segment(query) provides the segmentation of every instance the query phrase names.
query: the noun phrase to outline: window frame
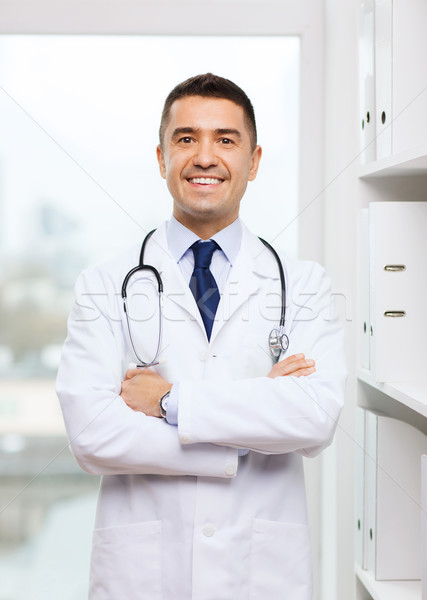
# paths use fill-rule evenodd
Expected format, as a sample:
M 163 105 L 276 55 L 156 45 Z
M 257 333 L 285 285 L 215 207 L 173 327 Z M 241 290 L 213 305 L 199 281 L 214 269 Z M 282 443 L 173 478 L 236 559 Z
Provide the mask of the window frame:
M 0 5 L 0 34 L 127 35 L 205 35 L 210 36 L 243 35 L 299 36 L 301 40 L 299 175 L 298 257 L 323 261 L 323 221 L 323 19 L 323 3 L 318 0 L 216 0 L 150 0 L 136 2 L 132 0 L 55 0 L 1 0 Z

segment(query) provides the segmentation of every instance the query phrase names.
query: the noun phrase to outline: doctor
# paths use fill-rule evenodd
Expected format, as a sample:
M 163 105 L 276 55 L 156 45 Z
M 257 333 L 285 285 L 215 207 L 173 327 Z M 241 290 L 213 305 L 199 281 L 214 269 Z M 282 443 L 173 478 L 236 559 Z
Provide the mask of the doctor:
M 268 348 L 268 335 L 280 319 L 280 278 L 275 258 L 239 219 L 239 206 L 248 182 L 255 179 L 261 157 L 252 105 L 243 91 L 230 81 L 207 73 L 181 83 L 169 94 L 163 111 L 157 155 L 161 173 L 173 198 L 173 217 L 159 227 L 146 245 L 145 262 L 158 268 L 164 284 L 161 345 L 158 364 L 148 369 L 128 369 L 129 363 L 137 361 L 132 345 L 145 362 L 152 361 L 158 341 L 157 283 L 150 271 L 137 272 L 128 283 L 128 313 L 132 343 L 120 296 L 123 278 L 138 263 L 139 247 L 104 265 L 86 270 L 79 278 L 57 382 L 57 388 L 73 453 L 84 471 L 102 476 L 92 551 L 90 600 L 311 600 L 311 553 L 307 520 L 302 456 L 315 456 L 332 441 L 343 400 L 345 371 L 342 329 L 330 309 L 330 284 L 323 268 L 316 264 L 283 258 L 287 291 L 286 332 L 291 342 L 286 357 L 275 365 Z

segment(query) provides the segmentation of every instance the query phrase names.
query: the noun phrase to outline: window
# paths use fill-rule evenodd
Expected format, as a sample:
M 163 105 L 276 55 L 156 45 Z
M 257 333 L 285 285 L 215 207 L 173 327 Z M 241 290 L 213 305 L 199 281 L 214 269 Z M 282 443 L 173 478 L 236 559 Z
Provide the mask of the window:
M 271 241 L 297 215 L 300 40 L 296 37 L 64 36 L 1 36 L 0 45 L 0 254 L 2 268 L 0 278 L 0 409 L 2 441 L 0 445 L 0 472 L 2 479 L 0 526 L 7 533 L 0 548 L 0 578 L 6 582 L 9 600 L 28 599 L 41 588 L 44 600 L 63 597 L 61 587 L 72 577 L 76 584 L 76 600 L 84 597 L 92 519 L 97 480 L 79 471 L 68 450 L 58 405 L 54 392 L 54 377 L 66 331 L 66 317 L 71 306 L 73 285 L 79 271 L 89 263 L 110 257 L 132 243 L 140 243 L 145 233 L 171 214 L 171 199 L 158 172 L 155 154 L 161 108 L 166 96 L 175 84 L 194 74 L 210 71 L 232 79 L 246 91 L 254 104 L 263 159 L 257 180 L 250 184 L 242 205 L 242 217 L 253 231 Z M 274 244 L 296 255 L 297 229 L 295 223 Z M 70 557 L 60 541 L 73 533 L 88 552 L 74 552 L 70 542 Z M 44 571 L 41 551 L 50 573 Z

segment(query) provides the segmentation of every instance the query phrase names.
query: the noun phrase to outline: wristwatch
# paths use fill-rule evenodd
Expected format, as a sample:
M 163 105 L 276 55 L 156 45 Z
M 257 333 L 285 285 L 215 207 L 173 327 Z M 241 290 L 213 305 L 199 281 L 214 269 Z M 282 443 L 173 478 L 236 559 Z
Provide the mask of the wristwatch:
M 161 397 L 159 401 L 159 405 L 161 416 L 162 418 L 166 418 L 167 412 L 168 399 L 170 395 L 170 390 L 169 390 Z

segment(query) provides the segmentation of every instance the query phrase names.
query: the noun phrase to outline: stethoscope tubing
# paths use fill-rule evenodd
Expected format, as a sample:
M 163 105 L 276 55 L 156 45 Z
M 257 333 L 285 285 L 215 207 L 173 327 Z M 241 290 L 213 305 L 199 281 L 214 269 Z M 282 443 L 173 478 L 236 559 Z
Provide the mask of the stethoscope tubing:
M 147 234 L 142 244 L 139 260 L 139 264 L 128 272 L 123 280 L 121 293 L 130 341 L 135 355 L 140 363 L 137 367 L 146 368 L 158 364 L 157 360 L 160 350 L 162 335 L 162 306 L 163 284 L 160 274 L 154 266 L 144 264 L 144 256 L 147 243 L 156 230 L 154 229 Z M 159 311 L 159 330 L 158 343 L 155 355 L 151 362 L 145 362 L 139 357 L 133 340 L 127 308 L 127 286 L 130 279 L 136 272 L 145 270 L 150 271 L 155 277 L 157 281 L 158 291 Z M 273 255 L 277 263 L 279 271 L 281 286 L 281 312 L 279 324 L 279 329 L 274 329 L 270 332 L 269 339 L 270 352 L 277 363 L 282 352 L 286 352 L 289 345 L 289 340 L 284 331 L 285 327 L 286 307 L 286 284 L 283 266 L 279 256 L 276 251 L 266 240 L 259 238 L 264 245 Z
M 268 248 L 275 258 L 278 266 L 281 284 L 281 314 L 279 324 L 279 328 L 280 330 L 284 329 L 285 322 L 286 306 L 286 288 L 285 277 L 282 263 L 280 258 L 275 249 L 267 241 L 260 237 L 259 236 L 260 241 Z

